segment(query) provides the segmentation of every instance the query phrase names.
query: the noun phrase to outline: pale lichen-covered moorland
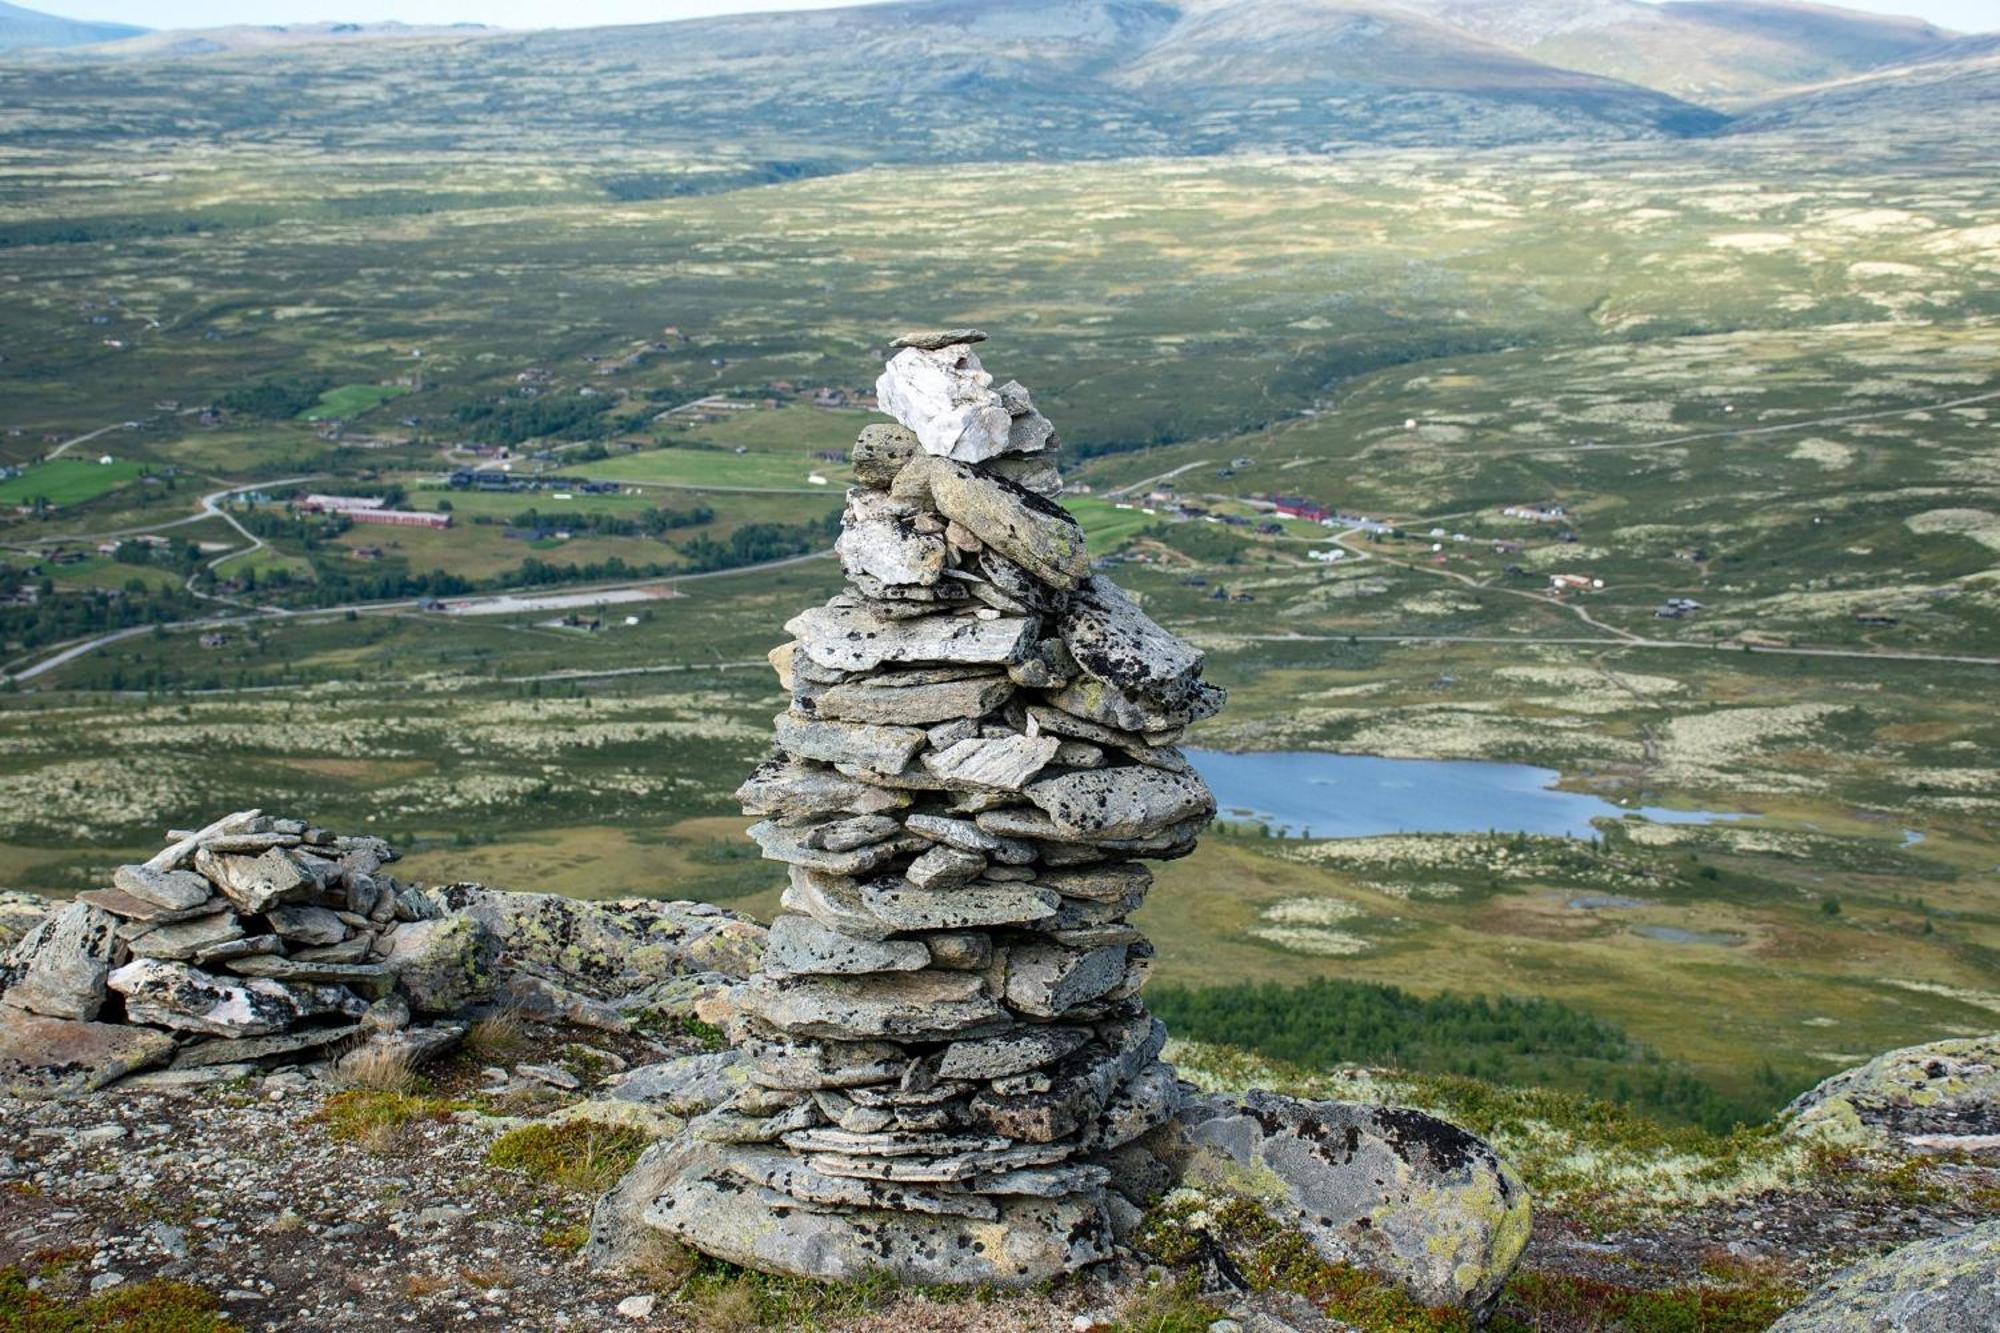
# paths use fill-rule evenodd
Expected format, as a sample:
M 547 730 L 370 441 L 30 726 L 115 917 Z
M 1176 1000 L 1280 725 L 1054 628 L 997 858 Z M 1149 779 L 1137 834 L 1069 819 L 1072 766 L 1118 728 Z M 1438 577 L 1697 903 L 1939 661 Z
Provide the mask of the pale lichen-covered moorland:
M 0 487 L 0 564 L 70 620 L 7 611 L 10 671 L 124 625 L 165 622 L 20 680 L 0 700 L 0 885 L 69 893 L 197 813 L 262 804 L 390 835 L 422 875 L 588 895 L 667 894 L 768 911 L 777 879 L 744 841 L 728 793 L 761 751 L 781 695 L 761 660 L 788 616 L 837 584 L 826 560 L 730 575 L 731 563 L 822 548 L 860 410 L 813 405 L 814 390 L 866 391 L 887 335 L 908 323 L 974 323 L 992 332 L 988 364 L 1029 384 L 1064 434 L 1093 546 L 1162 621 L 1202 644 L 1233 705 L 1192 737 L 1205 746 L 1530 760 L 1608 798 L 1746 814 L 1706 828 L 1607 822 L 1594 845 L 1492 836 L 1283 841 L 1231 826 L 1166 871 L 1145 916 L 1169 987 L 1332 976 L 1455 993 L 1552 997 L 1589 1012 L 1752 1112 L 1876 1050 L 1991 1027 L 2000 1003 L 1995 685 L 2000 655 L 2000 188 L 1976 134 L 1780 131 L 1693 141 L 976 165 L 899 165 L 686 194 L 657 187 L 679 177 L 737 183 L 738 160 L 526 131 L 503 153 L 380 128 L 256 141 L 148 122 L 97 140 L 64 118 L 60 77 L 16 74 L 0 170 L 1 462 L 30 465 L 62 439 L 114 429 Z M 723 568 L 658 600 L 513 614 L 450 617 L 415 605 L 426 588 L 480 594 L 535 578 L 600 586 Z M 454 512 L 451 530 L 332 529 L 283 511 L 300 480 Z M 438 485 L 484 442 L 616 493 L 464 494 Z M 1283 492 L 1395 523 L 1399 536 L 1347 531 L 1340 562 L 1307 558 L 1339 533 L 1258 513 L 1252 501 Z M 226 502 L 259 543 L 199 507 L 203 494 L 263 484 L 271 503 Z M 1565 505 L 1563 525 L 1503 518 L 1520 503 Z M 1604 580 L 1603 590 L 1552 600 L 1559 573 Z M 1251 525 L 1173 521 L 1173 500 Z M 1669 596 L 1703 603 L 1687 620 L 1654 617 Z M 171 542 L 99 553 L 109 533 Z M 669 410 L 720 393 L 746 410 Z

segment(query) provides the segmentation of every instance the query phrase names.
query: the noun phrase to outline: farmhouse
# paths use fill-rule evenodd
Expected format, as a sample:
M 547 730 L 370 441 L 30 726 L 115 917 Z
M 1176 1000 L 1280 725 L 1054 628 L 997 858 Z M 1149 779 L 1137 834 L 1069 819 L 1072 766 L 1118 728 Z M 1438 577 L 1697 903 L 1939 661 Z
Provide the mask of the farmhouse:
M 1321 505 L 1300 497 L 1276 496 L 1274 500 L 1274 507 L 1277 513 L 1284 516 L 1319 523 L 1332 516 L 1332 511 Z

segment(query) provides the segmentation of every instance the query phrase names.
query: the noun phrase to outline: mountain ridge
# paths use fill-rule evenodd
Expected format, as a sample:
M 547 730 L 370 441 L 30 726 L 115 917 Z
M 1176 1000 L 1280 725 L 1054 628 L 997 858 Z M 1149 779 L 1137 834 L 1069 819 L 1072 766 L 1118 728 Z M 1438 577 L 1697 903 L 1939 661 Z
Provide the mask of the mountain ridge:
M 98 44 L 141 35 L 149 31 L 141 26 L 72 19 L 10 4 L 0 3 L 0 53 L 32 49 L 59 49 Z

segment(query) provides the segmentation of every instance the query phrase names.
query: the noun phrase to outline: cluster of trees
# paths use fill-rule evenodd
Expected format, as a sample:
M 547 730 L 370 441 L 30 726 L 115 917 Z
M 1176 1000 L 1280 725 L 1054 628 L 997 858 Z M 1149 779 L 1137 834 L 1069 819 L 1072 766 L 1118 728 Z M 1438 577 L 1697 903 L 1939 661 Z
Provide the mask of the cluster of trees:
M 217 399 L 216 405 L 226 411 L 271 419 L 289 419 L 316 405 L 323 394 L 335 385 L 335 380 L 323 374 L 277 378 L 227 391 Z
M 38 587 L 40 598 L 34 605 L 0 605 L 0 643 L 17 644 L 26 651 L 69 640 L 147 624 L 157 624 L 191 618 L 200 612 L 202 605 L 178 587 L 158 588 L 139 578 L 129 579 L 122 590 L 97 589 L 57 592 L 51 579 L 0 572 L 0 596 L 7 596 L 26 584 Z
M 576 393 L 548 394 L 532 397 L 509 396 L 497 400 L 465 404 L 455 410 L 452 417 L 474 438 L 484 443 L 511 446 L 537 439 L 600 440 L 612 433 L 612 424 L 603 418 L 612 401 L 602 396 L 587 397 Z
M 1623 1103 L 1647 1114 L 1720 1132 L 1764 1118 L 1772 1107 L 1728 1099 L 1705 1082 L 1637 1046 L 1618 1027 L 1556 1001 L 1443 994 L 1424 998 L 1389 985 L 1320 978 L 1295 986 L 1259 982 L 1196 989 L 1168 986 L 1148 988 L 1148 1004 L 1181 1037 L 1240 1048 L 1311 1071 L 1338 1065 L 1386 1066 L 1424 1073 L 1468 1075 L 1501 1084 L 1546 1086 Z M 1779 1080 L 1768 1069 L 1763 1081 L 1776 1099 Z
M 696 572 L 708 572 L 739 567 L 808 553 L 820 549 L 838 534 L 840 515 L 836 510 L 821 522 L 804 524 L 754 523 L 737 529 L 725 543 L 700 535 L 681 547 L 682 552 Z
M 704 525 L 713 521 L 716 512 L 706 503 L 698 503 L 690 509 L 650 507 L 635 515 L 620 515 L 602 511 L 568 512 L 546 515 L 531 507 L 503 520 L 484 515 L 473 521 L 483 524 L 504 523 L 507 527 L 537 531 L 555 528 L 605 537 L 662 537 L 668 532 Z

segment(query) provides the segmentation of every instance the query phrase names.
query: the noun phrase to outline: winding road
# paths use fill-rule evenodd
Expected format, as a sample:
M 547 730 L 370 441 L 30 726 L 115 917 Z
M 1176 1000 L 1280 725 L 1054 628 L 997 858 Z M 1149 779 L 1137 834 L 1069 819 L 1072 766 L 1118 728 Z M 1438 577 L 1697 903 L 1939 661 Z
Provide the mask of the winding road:
M 215 629 L 261 622 L 328 616 L 399 614 L 421 608 L 420 599 L 399 599 L 314 608 L 269 608 L 236 615 L 220 615 L 176 622 L 133 626 L 62 645 L 49 646 L 0 667 L 0 681 L 23 682 L 36 678 L 105 647 L 161 629 L 169 632 Z M 664 587 L 763 573 L 833 556 L 829 549 L 726 570 L 595 584 L 564 585 L 560 590 L 569 593 L 606 592 L 639 588 Z M 457 604 L 477 605 L 518 597 L 525 591 L 551 591 L 546 587 L 531 589 L 517 589 L 452 600 Z M 53 650 L 55 655 L 33 662 L 39 653 Z

